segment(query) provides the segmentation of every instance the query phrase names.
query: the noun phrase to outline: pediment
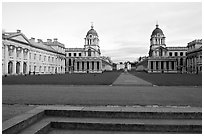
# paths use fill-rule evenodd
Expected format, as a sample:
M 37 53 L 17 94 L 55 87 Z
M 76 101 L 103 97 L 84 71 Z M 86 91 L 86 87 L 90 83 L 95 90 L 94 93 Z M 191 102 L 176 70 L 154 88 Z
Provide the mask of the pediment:
M 9 39 L 13 40 L 24 43 L 29 44 L 31 43 L 29 43 L 27 38 L 21 34 L 19 35 L 13 36 L 9 38 Z
M 158 50 L 162 49 L 163 50 L 167 50 L 167 48 L 161 46 L 156 48 L 153 50 Z

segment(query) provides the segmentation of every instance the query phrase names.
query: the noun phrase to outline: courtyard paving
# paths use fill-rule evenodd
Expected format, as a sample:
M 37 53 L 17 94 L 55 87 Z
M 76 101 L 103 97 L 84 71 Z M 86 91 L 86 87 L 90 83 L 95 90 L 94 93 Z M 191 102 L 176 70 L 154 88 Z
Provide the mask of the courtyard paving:
M 136 76 L 134 76 L 128 73 L 129 72 L 123 72 L 125 73 L 121 73 L 119 77 L 114 81 L 112 85 L 124 85 L 122 86 L 127 85 L 143 86 L 152 86 L 152 83 L 146 81 Z

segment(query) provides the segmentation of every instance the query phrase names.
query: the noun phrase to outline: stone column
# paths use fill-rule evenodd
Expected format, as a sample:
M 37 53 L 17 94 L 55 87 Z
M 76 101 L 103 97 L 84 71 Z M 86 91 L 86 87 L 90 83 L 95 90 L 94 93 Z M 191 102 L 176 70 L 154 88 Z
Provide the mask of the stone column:
M 16 49 L 18 48 L 14 47 L 13 52 L 14 50 L 13 55 L 13 60 L 14 58 L 13 65 L 13 74 L 16 74 Z
M 23 61 L 21 59 L 20 64 L 20 74 L 23 74 Z
M 28 50 L 27 55 L 27 64 L 26 62 L 27 65 L 26 70 L 27 68 L 26 73 L 27 75 L 29 72 L 30 61 L 29 54 L 30 52 Z M 43 70 L 44 72 L 44 68 L 43 66 Z M 43 59 L 44 59 L 44 58 L 43 57 Z
M 148 59 L 148 71 L 152 70 L 151 69 L 151 63 Z
M 82 71 L 82 62 L 80 60 L 79 65 L 79 71 Z
M 87 61 L 84 61 L 84 71 L 87 71 Z
M 156 70 L 156 61 L 153 61 L 153 70 Z
M 161 71 L 161 61 L 158 62 L 159 71 Z
M 169 70 L 172 70 L 172 63 L 173 62 L 169 61 Z
M 8 62 L 9 58 L 8 51 L 8 47 L 9 46 L 5 45 L 5 54 L 4 58 L 5 56 L 4 61 L 4 66 L 5 74 L 8 74 Z
M 166 61 L 163 62 L 163 67 L 165 71 L 167 70 L 166 65 Z
M 97 61 L 94 61 L 94 71 L 97 71 Z
M 92 61 L 89 61 L 89 71 L 92 71 Z
M 77 71 L 77 61 L 75 61 L 74 64 L 74 71 Z
M 177 70 L 177 64 L 175 60 L 174 63 L 174 70 Z
M 99 64 L 99 70 L 102 71 L 102 61 L 100 61 Z

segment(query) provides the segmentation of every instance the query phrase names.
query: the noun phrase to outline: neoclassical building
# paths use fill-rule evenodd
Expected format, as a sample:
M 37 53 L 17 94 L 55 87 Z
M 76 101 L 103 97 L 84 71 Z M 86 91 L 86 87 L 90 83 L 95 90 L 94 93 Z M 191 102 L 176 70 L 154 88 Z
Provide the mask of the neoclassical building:
M 67 48 L 65 49 L 66 57 L 66 72 L 71 73 L 102 73 L 102 71 L 107 71 L 112 70 L 112 62 L 110 58 L 109 57 L 101 56 L 101 53 L 99 43 L 99 38 L 97 32 L 94 30 L 93 25 L 92 25 L 90 30 L 87 33 L 85 38 L 85 43 L 83 48 Z
M 160 29 L 158 23 L 153 31 L 150 40 L 150 45 L 149 56 L 147 60 L 147 69 L 148 73 L 169 73 L 186 72 L 186 57 L 187 47 L 166 47 L 165 38 L 166 38 L 162 30 Z
M 30 74 L 50 74 L 61 73 L 65 73 L 65 49 L 64 45 L 57 41 L 57 39 L 52 40 L 48 38 L 47 42 L 43 42 L 41 39 L 35 40 L 35 38 L 28 39 L 20 30 L 17 30 L 17 32 L 13 32 L 11 33 L 7 32 L 3 32 L 2 35 L 2 75 L 9 75 Z
M 188 48 L 187 53 L 187 72 L 190 73 L 201 73 L 202 71 L 202 39 L 198 39 L 200 40 L 195 40 L 191 42 L 188 43 L 187 48 Z

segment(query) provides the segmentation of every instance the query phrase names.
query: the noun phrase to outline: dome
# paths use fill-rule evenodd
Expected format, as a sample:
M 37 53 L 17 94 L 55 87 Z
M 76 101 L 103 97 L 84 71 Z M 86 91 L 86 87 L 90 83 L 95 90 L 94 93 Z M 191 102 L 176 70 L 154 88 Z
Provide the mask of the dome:
M 92 25 L 90 30 L 88 31 L 86 36 L 89 36 L 87 35 L 92 34 L 94 36 L 98 36 L 97 32 L 93 29 L 93 25 Z
M 152 37 L 154 35 L 161 34 L 159 35 L 164 35 L 162 30 L 159 28 L 158 29 L 158 25 L 156 25 L 156 27 L 152 33 Z

